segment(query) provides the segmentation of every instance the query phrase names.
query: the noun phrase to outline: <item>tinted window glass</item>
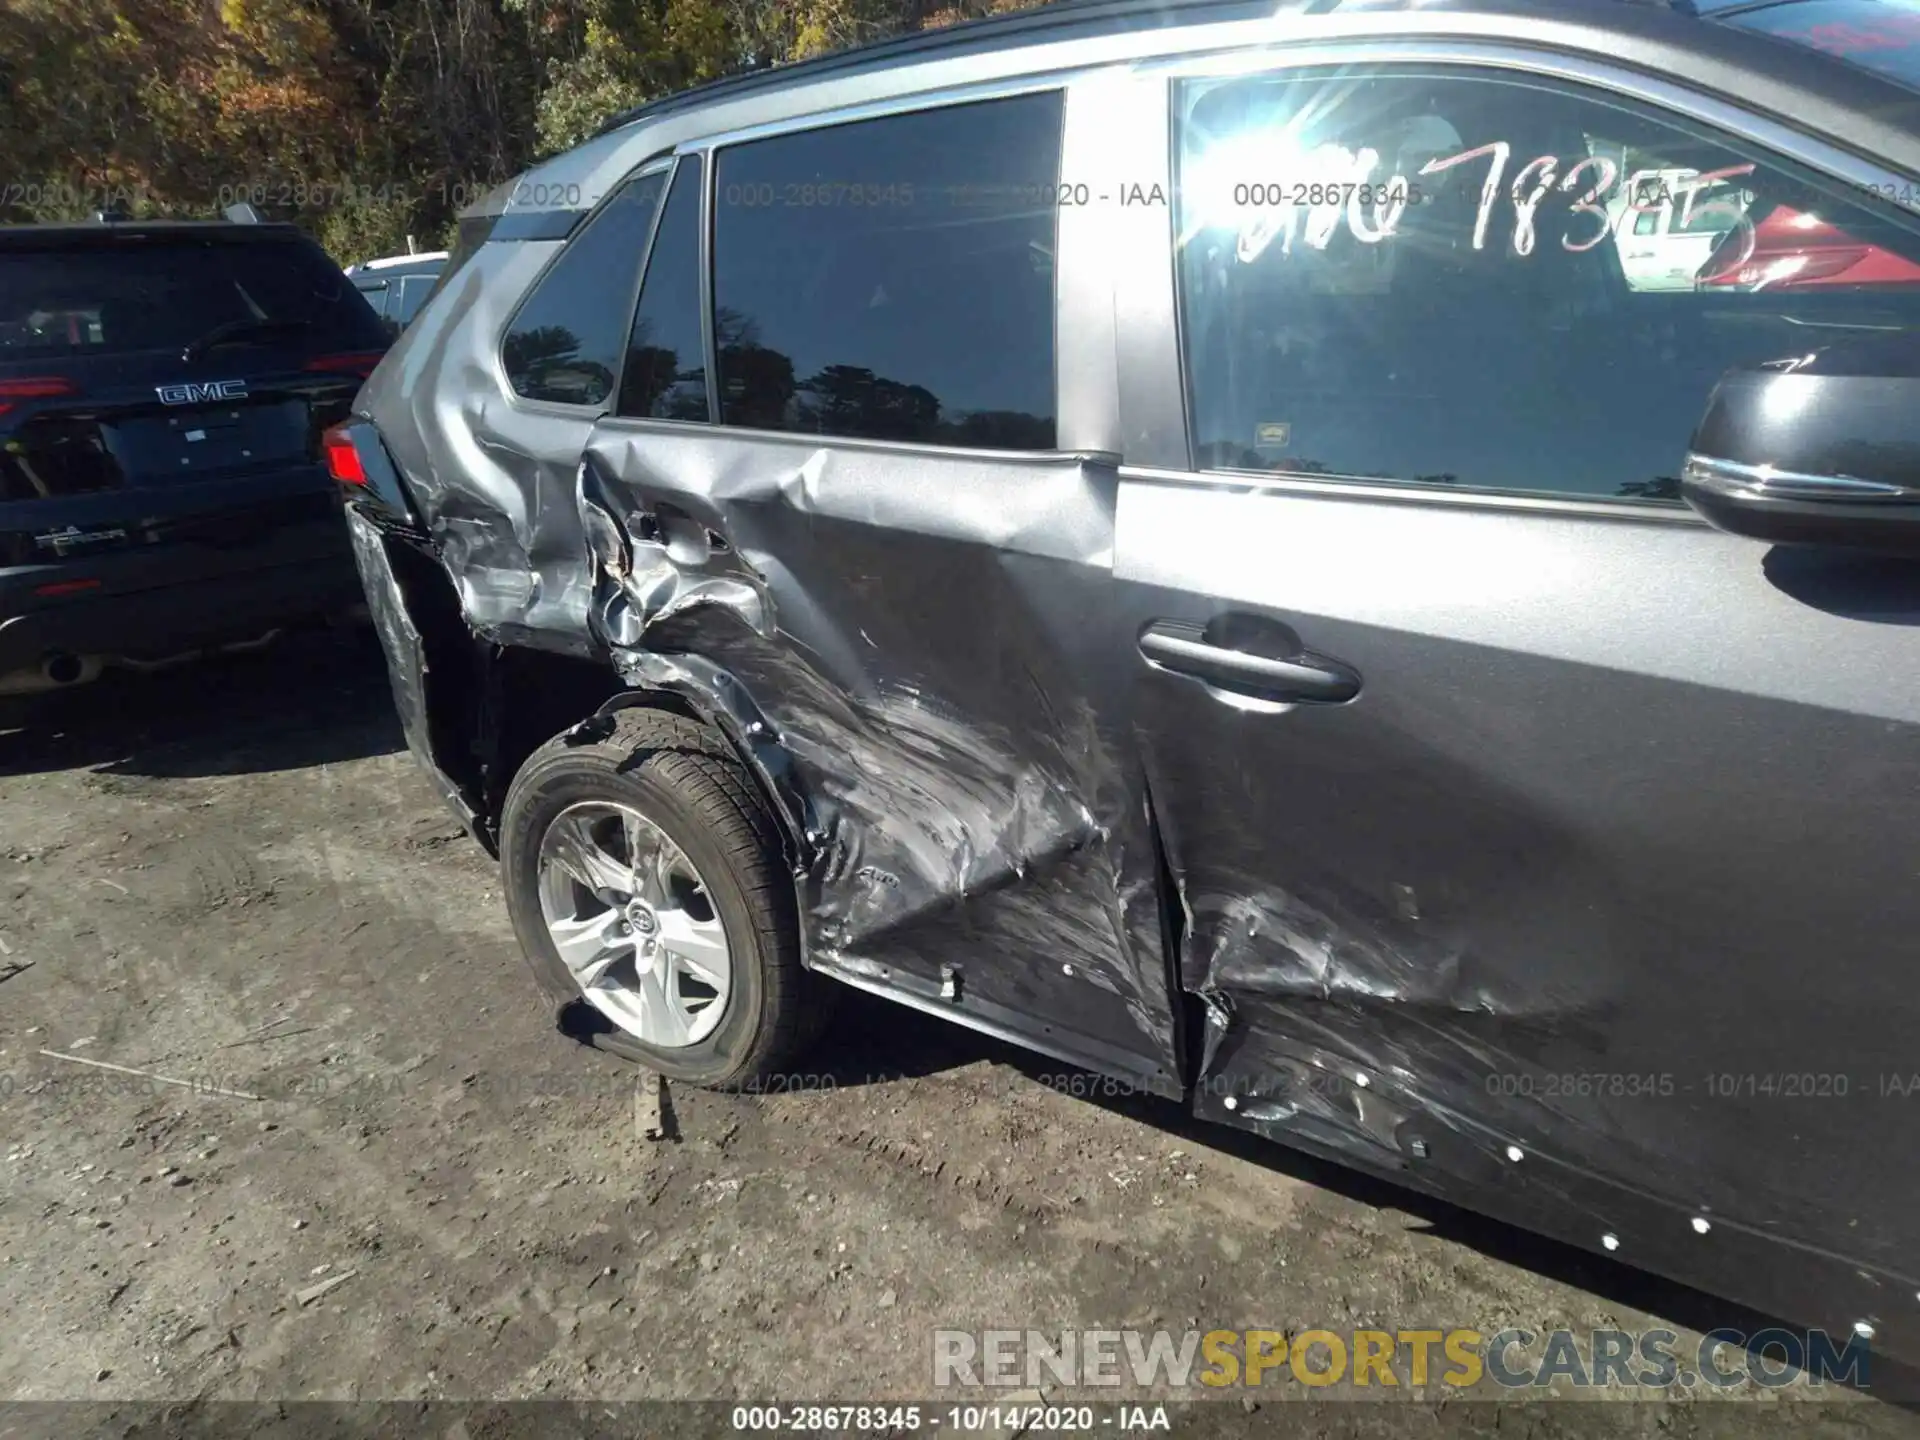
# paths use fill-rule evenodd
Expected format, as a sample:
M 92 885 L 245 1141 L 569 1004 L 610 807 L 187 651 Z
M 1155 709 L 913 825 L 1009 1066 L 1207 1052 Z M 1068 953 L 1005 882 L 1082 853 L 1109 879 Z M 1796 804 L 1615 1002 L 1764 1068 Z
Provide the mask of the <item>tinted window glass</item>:
M 700 271 L 700 222 L 703 161 L 697 156 L 679 161 L 653 244 L 629 342 L 618 410 L 625 415 L 704 421 L 709 418 L 702 326 Z
M 1181 95 L 1178 269 L 1194 452 L 1201 466 L 1518 491 L 1675 500 L 1686 447 L 1712 388 L 1728 368 L 1806 352 L 1831 337 L 1920 325 L 1920 242 L 1895 212 L 1725 136 L 1620 106 L 1589 93 L 1464 72 L 1442 75 L 1382 72 L 1189 83 Z
M 1729 23 L 1777 36 L 1824 52 L 1911 85 L 1920 85 L 1920 4 L 1912 0 L 1791 0 L 1783 3 L 1727 16 Z
M 764 140 L 721 152 L 716 179 L 715 316 L 722 412 L 726 424 L 838 435 L 1005 448 L 1050 448 L 1054 442 L 1054 240 L 1062 110 L 1059 94 L 1048 93 L 860 122 Z
M 521 307 L 503 343 L 503 360 L 512 389 L 525 398 L 588 406 L 602 405 L 611 397 L 648 234 L 664 181 L 658 172 L 629 181 L 576 234 Z
M 180 349 L 221 329 L 239 343 L 251 337 L 277 346 L 345 350 L 379 349 L 389 342 L 373 309 L 345 275 L 316 246 L 301 240 L 222 241 L 139 237 L 109 243 L 65 244 L 60 249 L 0 249 L 0 361 Z

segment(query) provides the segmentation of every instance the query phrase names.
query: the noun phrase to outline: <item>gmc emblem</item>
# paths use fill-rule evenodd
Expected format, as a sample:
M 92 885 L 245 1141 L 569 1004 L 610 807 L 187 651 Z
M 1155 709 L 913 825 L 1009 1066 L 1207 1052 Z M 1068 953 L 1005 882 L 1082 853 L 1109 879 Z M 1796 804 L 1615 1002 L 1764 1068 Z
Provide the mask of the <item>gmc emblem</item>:
M 247 398 L 247 383 L 244 379 L 206 382 L 189 382 L 156 387 L 156 393 L 163 404 L 172 405 L 195 404 Z

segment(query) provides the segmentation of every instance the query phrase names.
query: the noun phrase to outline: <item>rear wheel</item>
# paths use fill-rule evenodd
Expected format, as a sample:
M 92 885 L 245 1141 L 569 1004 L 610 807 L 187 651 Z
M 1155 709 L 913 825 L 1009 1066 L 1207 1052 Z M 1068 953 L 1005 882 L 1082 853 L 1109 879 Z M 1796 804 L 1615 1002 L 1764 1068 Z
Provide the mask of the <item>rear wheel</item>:
M 750 778 L 715 731 L 662 711 L 623 710 L 603 740 L 551 740 L 530 758 L 509 789 L 502 820 L 501 855 L 509 907 L 518 938 L 544 992 L 560 1007 L 583 1001 L 594 1012 L 591 1043 L 679 1080 L 721 1088 L 749 1085 L 779 1071 L 818 1030 L 828 987 L 800 965 L 792 884 L 782 865 L 778 829 Z

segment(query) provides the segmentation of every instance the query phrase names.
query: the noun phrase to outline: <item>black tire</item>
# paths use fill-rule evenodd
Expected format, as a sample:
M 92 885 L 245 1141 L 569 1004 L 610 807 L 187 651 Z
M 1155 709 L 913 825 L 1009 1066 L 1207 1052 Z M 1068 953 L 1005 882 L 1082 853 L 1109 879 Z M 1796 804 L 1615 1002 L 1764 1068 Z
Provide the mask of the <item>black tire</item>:
M 619 712 L 608 735 L 595 741 L 556 737 L 533 753 L 510 785 L 502 815 L 500 853 L 509 912 L 524 954 L 564 1028 L 571 1009 L 589 1010 L 552 941 L 539 904 L 537 857 L 547 828 L 566 807 L 586 800 L 630 805 L 666 832 L 701 874 L 735 955 L 735 980 L 720 1027 L 700 1043 L 670 1050 L 650 1046 L 593 1011 L 587 1042 L 678 1081 L 711 1088 L 748 1088 L 764 1082 L 792 1061 L 823 1027 L 832 988 L 801 965 L 792 879 L 783 866 L 778 826 L 749 776 L 716 731 L 667 712 L 636 707 Z

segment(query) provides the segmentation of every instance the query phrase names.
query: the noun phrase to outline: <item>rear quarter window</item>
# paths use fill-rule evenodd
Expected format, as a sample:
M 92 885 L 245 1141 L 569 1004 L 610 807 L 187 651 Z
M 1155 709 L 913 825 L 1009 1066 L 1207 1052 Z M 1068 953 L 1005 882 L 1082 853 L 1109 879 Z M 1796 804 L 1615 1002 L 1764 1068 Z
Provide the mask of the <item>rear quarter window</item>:
M 651 228 L 665 182 L 664 174 L 655 171 L 630 179 L 577 232 L 529 293 L 508 329 L 501 348 L 509 384 L 522 398 L 567 405 L 602 406 L 612 398 L 628 334 Z

